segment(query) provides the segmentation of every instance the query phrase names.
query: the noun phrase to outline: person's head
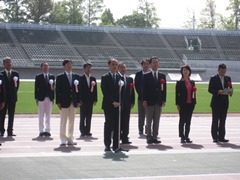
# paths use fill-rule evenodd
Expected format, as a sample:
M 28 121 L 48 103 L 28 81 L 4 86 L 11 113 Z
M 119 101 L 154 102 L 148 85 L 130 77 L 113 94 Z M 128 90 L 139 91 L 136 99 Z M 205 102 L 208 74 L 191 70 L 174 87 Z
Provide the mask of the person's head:
M 188 77 L 189 78 L 191 74 L 192 71 L 189 65 L 185 65 L 181 67 L 181 72 L 180 70 L 182 77 L 183 79 L 184 77 L 187 78 Z
M 47 73 L 48 73 L 49 69 L 49 66 L 47 62 L 43 62 L 42 64 L 41 62 L 41 68 L 42 72 Z
M 64 68 L 65 71 L 69 73 L 72 71 L 73 65 L 72 60 L 68 59 L 64 60 L 62 64 Z
M 218 72 L 220 76 L 224 76 L 225 75 L 227 70 L 227 66 L 224 64 L 220 64 L 218 67 Z
M 12 62 L 10 57 L 5 57 L 3 60 L 3 65 L 6 70 L 10 71 L 12 67 Z
M 148 71 L 149 69 L 149 60 L 148 59 L 144 59 L 141 61 L 141 65 L 144 72 Z
M 151 67 L 153 71 L 157 71 L 159 66 L 159 61 L 158 57 L 154 56 L 155 57 L 152 57 L 149 61 Z
M 88 75 L 91 73 L 92 64 L 89 62 L 86 63 L 85 62 L 83 66 L 84 72 L 87 76 Z
M 122 62 L 121 61 L 118 65 L 118 71 L 123 75 L 127 74 L 126 73 L 126 64 L 125 64 Z
M 109 60 L 108 63 L 109 69 L 112 73 L 116 73 L 117 72 L 118 64 L 118 60 L 117 60 L 113 58 Z

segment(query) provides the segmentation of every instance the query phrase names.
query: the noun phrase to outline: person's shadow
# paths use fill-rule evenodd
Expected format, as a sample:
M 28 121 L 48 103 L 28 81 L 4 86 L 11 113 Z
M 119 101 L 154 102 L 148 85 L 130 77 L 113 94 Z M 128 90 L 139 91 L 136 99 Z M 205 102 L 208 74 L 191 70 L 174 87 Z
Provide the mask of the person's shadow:
M 125 159 L 129 158 L 129 156 L 124 153 L 120 151 L 121 152 L 116 153 L 112 152 L 107 152 L 103 154 L 103 159 L 111 159 L 113 161 L 127 161 Z
M 77 138 L 77 140 L 84 140 L 86 142 L 94 142 L 92 141 L 97 140 L 99 139 L 91 136 L 79 136 L 81 137 Z
M 148 144 L 146 147 L 146 148 L 151 149 L 156 149 L 160 151 L 166 151 L 170 149 L 174 149 L 173 148 L 172 146 L 168 146 L 161 144 Z
M 0 137 L 0 141 L 1 143 L 5 143 L 7 141 L 15 141 L 15 139 L 11 136 L 7 136 L 5 137 Z
M 229 148 L 236 149 L 240 149 L 240 146 L 235 144 L 229 143 L 218 143 L 217 145 L 224 148 Z
M 40 142 L 51 141 L 54 139 L 48 136 L 43 137 L 39 136 L 37 137 L 32 139 L 32 141 L 39 141 Z
M 138 146 L 136 146 L 129 144 L 121 144 L 121 148 L 122 147 L 125 149 L 131 150 L 132 149 L 138 149 Z
M 187 143 L 180 145 L 185 148 L 196 149 L 202 149 L 205 147 L 203 145 L 191 143 Z
M 74 151 L 79 151 L 82 149 L 80 147 L 76 147 L 72 145 L 66 145 L 64 146 L 60 146 L 57 148 L 52 149 L 55 151 L 59 151 L 65 153 L 70 153 Z

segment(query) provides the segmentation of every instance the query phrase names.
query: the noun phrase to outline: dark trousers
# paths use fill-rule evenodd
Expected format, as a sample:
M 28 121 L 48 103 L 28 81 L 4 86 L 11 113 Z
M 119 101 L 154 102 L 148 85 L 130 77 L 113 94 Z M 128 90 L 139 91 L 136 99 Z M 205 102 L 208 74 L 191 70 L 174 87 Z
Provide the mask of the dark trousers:
M 83 103 L 80 108 L 80 126 L 79 128 L 82 135 L 86 135 L 90 133 L 91 125 L 92 113 L 93 107 L 93 103 L 87 102 L 88 103 Z
M 104 143 L 106 147 L 110 147 L 111 143 L 111 142 L 112 132 L 113 134 L 113 149 L 119 148 L 118 147 L 118 137 L 119 121 L 118 122 L 119 116 L 119 109 L 117 108 L 111 107 L 113 108 L 105 108 L 104 111 L 105 118 L 104 129 Z
M 140 132 L 143 132 L 144 128 L 145 121 L 146 115 L 146 111 L 144 107 L 143 106 L 143 102 L 142 100 L 138 100 L 138 127 Z
M 122 142 L 124 142 L 128 141 L 129 129 L 130 113 L 130 108 L 125 108 L 121 110 L 121 136 Z
M 4 126 L 5 122 L 6 113 L 8 113 L 8 126 L 7 130 L 8 134 L 12 134 L 13 130 L 14 118 L 15 111 L 16 101 L 9 101 L 7 102 L 6 102 L 4 107 L 0 112 L 0 133 L 4 134 L 5 130 Z
M 179 124 L 179 137 L 183 138 L 184 139 L 189 138 L 190 128 L 191 124 L 191 120 L 193 112 L 195 105 L 191 104 L 187 104 L 180 106 L 180 110 L 179 115 L 180 115 Z
M 224 104 L 218 107 L 212 107 L 212 123 L 211 130 L 212 138 L 215 140 L 219 139 L 222 140 L 225 138 L 225 126 L 227 114 L 227 111 L 228 109 Z

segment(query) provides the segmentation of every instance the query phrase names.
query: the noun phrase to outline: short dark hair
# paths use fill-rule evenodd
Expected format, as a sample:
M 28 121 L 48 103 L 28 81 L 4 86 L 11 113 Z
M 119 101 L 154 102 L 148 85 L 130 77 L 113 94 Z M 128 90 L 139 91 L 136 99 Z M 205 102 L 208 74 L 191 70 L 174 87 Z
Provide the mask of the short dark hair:
M 226 69 L 228 67 L 223 63 L 221 64 L 219 64 L 218 69 L 218 70 L 222 69 Z
M 142 60 L 140 64 L 143 65 L 145 63 L 143 62 L 148 62 L 149 64 L 149 59 L 146 58 Z
M 189 70 L 189 77 L 191 75 L 192 71 L 189 65 L 184 65 L 182 66 L 180 71 L 182 76 L 183 76 L 183 70 L 184 68 L 188 70 Z
M 67 63 L 71 62 L 72 64 L 72 60 L 68 59 L 65 59 L 62 64 L 64 67 Z
M 88 66 L 92 67 L 92 64 L 89 62 L 87 62 L 83 64 L 83 67 L 84 69 Z
M 4 57 L 3 59 L 3 63 L 4 63 L 9 60 L 11 61 L 11 58 L 9 57 Z
M 154 56 L 150 58 L 149 63 L 151 64 L 153 59 L 155 59 L 159 61 L 159 58 L 156 56 Z
M 44 63 L 41 63 L 40 67 L 43 68 L 41 67 L 45 64 L 48 65 L 48 63 L 47 62 L 43 62 Z
M 113 58 L 112 58 L 108 61 L 108 65 L 110 65 L 112 61 L 116 61 L 118 64 L 118 60 L 117 60 Z

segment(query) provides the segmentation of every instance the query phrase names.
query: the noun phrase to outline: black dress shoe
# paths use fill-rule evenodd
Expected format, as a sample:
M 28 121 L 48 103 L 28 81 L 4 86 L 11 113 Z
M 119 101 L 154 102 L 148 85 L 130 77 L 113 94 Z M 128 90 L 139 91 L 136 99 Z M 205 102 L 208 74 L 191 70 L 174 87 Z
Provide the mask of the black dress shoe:
M 158 144 L 162 142 L 156 139 L 152 140 L 152 142 L 156 144 Z
M 87 135 L 82 133 L 80 136 L 81 137 L 85 137 Z
M 0 133 L 0 136 L 4 136 L 4 133 Z
M 185 144 L 186 142 L 186 140 L 182 138 L 181 139 L 180 143 Z
M 51 133 L 47 132 L 45 132 L 44 135 L 48 137 L 52 136 L 51 135 Z
M 142 135 L 143 133 L 143 131 L 139 131 L 139 135 Z
M 16 134 L 10 133 L 9 132 L 8 136 L 16 136 Z
M 188 137 L 186 140 L 186 143 L 192 143 L 194 141 L 191 141 Z
M 92 133 L 87 133 L 86 136 L 92 136 Z
M 213 139 L 214 144 L 215 143 L 218 143 L 220 141 L 217 139 Z
M 42 132 L 38 135 L 41 137 L 42 137 L 46 134 L 43 132 Z
M 218 141 L 223 142 L 229 142 L 229 140 L 225 139 L 221 139 Z
M 111 151 L 110 147 L 105 147 L 104 151 L 107 152 L 111 152 Z
M 152 139 L 148 139 L 147 142 L 147 144 L 152 144 L 153 142 L 153 140 Z

